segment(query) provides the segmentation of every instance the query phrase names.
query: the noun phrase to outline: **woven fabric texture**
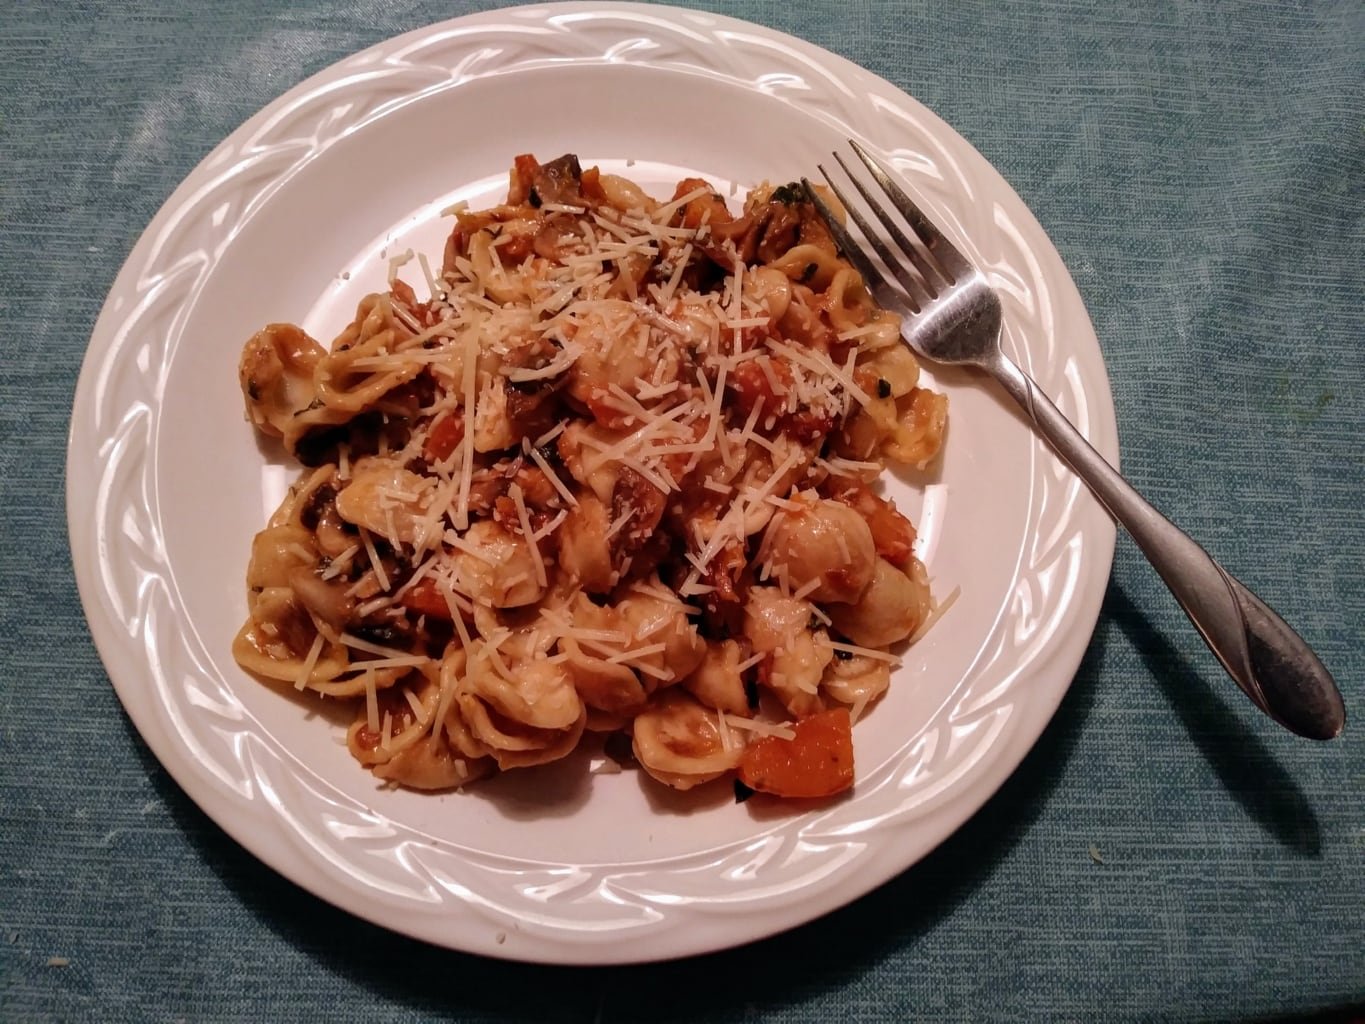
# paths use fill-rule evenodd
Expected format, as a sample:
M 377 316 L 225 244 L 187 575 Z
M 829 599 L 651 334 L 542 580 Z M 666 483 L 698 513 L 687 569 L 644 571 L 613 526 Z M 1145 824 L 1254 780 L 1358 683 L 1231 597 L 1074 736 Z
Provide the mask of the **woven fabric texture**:
M 129 725 L 93 647 L 76 592 L 65 530 L 63 463 L 74 387 L 95 317 L 123 258 L 178 182 L 235 126 L 306 76 L 385 37 L 481 7 L 463 2 L 53 2 L 0 9 L 0 800 L 0 1021 L 748 1021 L 1248 1019 L 1341 1010 L 1365 1000 L 1365 729 L 1358 721 L 1330 745 L 1294 739 L 1257 713 L 1225 677 L 1131 542 L 1122 537 L 1099 626 L 1070 693 L 1037 747 L 987 807 L 926 860 L 855 904 L 790 933 L 748 947 L 678 963 L 591 971 L 496 963 L 427 947 L 353 919 L 284 881 L 225 836 L 172 782 Z M 1112 379 L 1126 475 L 1298 627 L 1334 671 L 1357 717 L 1365 674 L 1365 124 L 1365 8 L 1360 3 L 914 2 L 754 0 L 705 6 L 797 35 L 869 68 L 924 102 L 974 144 L 1022 195 L 1057 245 L 1090 310 Z

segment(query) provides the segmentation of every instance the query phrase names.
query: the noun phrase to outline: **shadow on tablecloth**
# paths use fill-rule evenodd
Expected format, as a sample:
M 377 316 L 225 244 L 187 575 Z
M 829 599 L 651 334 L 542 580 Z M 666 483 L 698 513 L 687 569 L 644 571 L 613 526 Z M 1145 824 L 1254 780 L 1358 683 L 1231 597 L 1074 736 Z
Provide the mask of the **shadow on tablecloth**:
M 297 887 L 262 864 L 223 833 L 184 795 L 140 742 L 136 745 L 168 806 L 205 861 L 264 925 L 328 970 L 357 980 L 381 995 L 435 1018 L 454 1011 L 480 1019 L 566 1019 L 737 1020 L 753 1009 L 798 1005 L 812 994 L 879 968 L 896 952 L 913 946 L 987 881 L 1036 820 L 1063 773 L 1097 699 L 1096 688 L 1106 644 L 1118 628 L 1139 651 L 1198 748 L 1245 811 L 1286 848 L 1306 856 L 1317 856 L 1321 839 L 1316 817 L 1302 792 L 1264 746 L 1228 710 L 1222 698 L 1241 699 L 1237 693 L 1216 695 L 1116 584 L 1110 584 L 1098 628 L 1073 683 L 1055 717 L 1017 770 L 975 816 L 918 864 L 852 904 L 788 932 L 735 949 L 673 962 L 611 968 L 600 971 L 503 962 L 449 951 L 397 935 L 353 917 Z
M 1111 583 L 1105 602 L 1105 612 L 1128 637 L 1185 727 L 1186 732 L 1230 794 L 1266 832 L 1288 850 L 1302 856 L 1319 857 L 1321 850 L 1321 830 L 1311 804 L 1288 772 L 1275 759 L 1266 745 L 1255 733 L 1243 727 L 1228 702 L 1245 700 L 1231 678 L 1222 692 L 1212 690 L 1166 636 L 1156 630 L 1120 587 Z

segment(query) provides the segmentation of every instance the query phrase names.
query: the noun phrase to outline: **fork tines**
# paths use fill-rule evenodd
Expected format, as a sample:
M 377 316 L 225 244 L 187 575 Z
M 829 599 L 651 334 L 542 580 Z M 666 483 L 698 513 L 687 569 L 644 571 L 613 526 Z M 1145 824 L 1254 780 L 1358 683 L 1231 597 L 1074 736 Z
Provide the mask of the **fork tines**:
M 916 311 L 922 311 L 943 288 L 954 284 L 956 276 L 971 268 L 890 175 L 888 171 L 857 142 L 849 139 L 850 145 L 917 238 L 918 244 L 911 239 L 868 187 L 850 169 L 840 154 L 834 153 L 835 159 L 899 250 L 893 250 L 821 164 L 820 172 L 855 224 L 900 287 L 896 290 L 903 294 Z M 803 177 L 802 182 L 810 199 L 827 223 L 836 242 L 863 276 L 870 289 L 876 291 L 894 287 L 807 180 Z M 906 266 L 907 260 L 914 268 L 914 273 Z

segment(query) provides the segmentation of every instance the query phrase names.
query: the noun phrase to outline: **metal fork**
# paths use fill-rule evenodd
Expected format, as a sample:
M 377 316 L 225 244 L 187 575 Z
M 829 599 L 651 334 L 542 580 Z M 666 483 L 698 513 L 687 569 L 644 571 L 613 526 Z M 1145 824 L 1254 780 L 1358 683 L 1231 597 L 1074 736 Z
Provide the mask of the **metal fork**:
M 1000 300 L 983 276 L 921 211 L 879 162 L 854 140 L 851 147 L 920 242 L 918 247 L 837 152 L 835 158 L 895 245 L 894 250 L 822 167 L 818 169 L 891 275 L 887 278 L 804 177 L 802 181 L 809 199 L 824 218 L 845 256 L 855 265 L 881 306 L 903 316 L 902 336 L 916 352 L 937 362 L 976 365 L 991 374 L 1028 414 L 1040 434 L 1085 483 L 1114 518 L 1126 528 L 1232 678 L 1261 710 L 1296 734 L 1326 740 L 1341 733 L 1345 717 L 1342 697 L 1327 669 L 1311 649 L 1282 618 L 1231 575 L 1200 546 L 1147 502 L 1083 437 L 1034 382 L 1000 347 L 1002 312 Z

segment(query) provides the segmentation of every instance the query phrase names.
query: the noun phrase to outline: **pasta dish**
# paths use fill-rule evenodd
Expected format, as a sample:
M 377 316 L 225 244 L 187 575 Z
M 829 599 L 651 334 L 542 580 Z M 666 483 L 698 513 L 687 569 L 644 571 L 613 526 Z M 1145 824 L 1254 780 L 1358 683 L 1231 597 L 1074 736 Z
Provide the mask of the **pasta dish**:
M 245 343 L 239 368 L 247 415 L 259 433 L 275 439 L 305 468 L 250 549 L 247 619 L 232 644 L 236 661 L 252 674 L 355 707 L 347 749 L 379 779 L 415 789 L 453 789 L 493 773 L 564 759 L 588 733 L 610 734 L 606 748 L 677 790 L 723 778 L 782 797 L 827 797 L 853 784 L 852 723 L 888 689 L 896 645 L 916 637 L 937 613 L 909 520 L 871 486 L 888 463 L 925 467 L 937 456 L 945 432 L 947 398 L 919 386 L 919 366 L 899 335 L 899 317 L 877 307 L 798 184 L 755 187 L 736 214 L 705 180 L 686 178 L 666 202 L 568 155 L 547 163 L 516 157 L 505 204 L 477 212 L 458 205 L 440 263 L 407 253 L 390 261 L 387 289 L 368 295 L 328 347 L 291 324 L 269 324 Z

